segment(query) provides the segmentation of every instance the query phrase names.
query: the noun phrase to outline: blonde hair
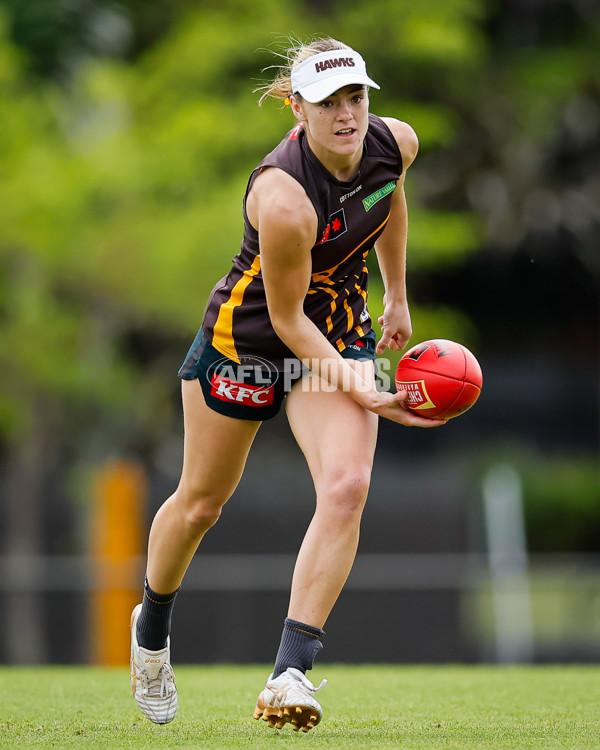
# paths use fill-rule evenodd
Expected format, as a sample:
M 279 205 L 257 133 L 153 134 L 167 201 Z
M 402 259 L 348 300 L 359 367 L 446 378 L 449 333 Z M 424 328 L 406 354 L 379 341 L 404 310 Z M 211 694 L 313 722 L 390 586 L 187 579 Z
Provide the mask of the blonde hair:
M 260 107 L 266 98 L 271 97 L 288 103 L 289 96 L 293 94 L 291 86 L 291 72 L 294 67 L 314 55 L 329 51 L 336 50 L 351 49 L 348 45 L 329 37 L 315 39 L 308 43 L 303 43 L 298 40 L 289 39 L 291 46 L 281 53 L 275 53 L 284 61 L 279 65 L 269 66 L 279 68 L 272 82 L 257 86 L 254 92 L 263 91 L 258 103 Z

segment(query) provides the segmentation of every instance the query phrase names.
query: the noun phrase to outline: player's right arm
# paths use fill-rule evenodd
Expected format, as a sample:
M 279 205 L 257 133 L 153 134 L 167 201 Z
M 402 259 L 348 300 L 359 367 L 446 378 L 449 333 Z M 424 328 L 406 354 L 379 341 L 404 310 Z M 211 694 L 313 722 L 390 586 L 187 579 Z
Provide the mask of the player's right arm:
M 317 216 L 313 206 L 300 184 L 285 172 L 276 168 L 268 168 L 255 179 L 246 204 L 248 218 L 259 234 L 262 275 L 271 322 L 277 334 L 299 359 L 308 362 L 314 372 L 336 387 L 345 390 L 351 398 L 367 409 L 401 424 L 428 427 L 442 422 L 422 418 L 407 410 L 404 405 L 405 395 L 378 392 L 373 383 L 366 383 L 349 363 L 341 356 L 304 312 L 304 301 L 310 284 L 312 267 L 311 250 L 315 243 L 318 226 Z

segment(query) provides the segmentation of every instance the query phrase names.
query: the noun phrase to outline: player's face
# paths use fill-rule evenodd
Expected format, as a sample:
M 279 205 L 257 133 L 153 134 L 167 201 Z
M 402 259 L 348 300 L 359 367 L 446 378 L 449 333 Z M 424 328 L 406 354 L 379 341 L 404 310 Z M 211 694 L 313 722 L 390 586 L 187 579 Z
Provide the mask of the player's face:
M 298 106 L 311 148 L 317 157 L 327 167 L 329 163 L 339 164 L 340 160 L 352 162 L 361 161 L 363 143 L 368 127 L 368 109 L 369 105 L 368 92 L 364 86 L 353 84 L 340 89 L 324 100 L 315 104 L 304 101 Z

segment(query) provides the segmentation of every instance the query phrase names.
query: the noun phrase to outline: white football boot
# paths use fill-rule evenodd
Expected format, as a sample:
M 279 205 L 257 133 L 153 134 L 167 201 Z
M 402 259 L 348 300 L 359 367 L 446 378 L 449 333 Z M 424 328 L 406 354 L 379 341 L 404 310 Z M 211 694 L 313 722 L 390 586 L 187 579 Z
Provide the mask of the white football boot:
M 293 668 L 288 668 L 274 680 L 272 674 L 267 681 L 265 689 L 259 695 L 254 715 L 255 719 L 263 719 L 268 722 L 269 727 L 280 729 L 287 723 L 291 723 L 294 730 L 307 732 L 321 721 L 322 713 L 322 708 L 313 695 L 326 686 L 328 680 L 323 680 L 316 688 L 300 670 Z
M 137 621 L 142 605 L 138 604 L 133 610 L 130 621 L 131 633 L 131 655 L 130 659 L 131 689 L 136 702 L 144 715 L 153 722 L 159 724 L 165 724 L 171 722 L 175 716 L 178 706 L 178 696 L 174 678 L 174 673 L 170 663 L 170 644 L 168 639 L 166 648 L 158 651 L 148 650 L 138 645 L 136 630 Z

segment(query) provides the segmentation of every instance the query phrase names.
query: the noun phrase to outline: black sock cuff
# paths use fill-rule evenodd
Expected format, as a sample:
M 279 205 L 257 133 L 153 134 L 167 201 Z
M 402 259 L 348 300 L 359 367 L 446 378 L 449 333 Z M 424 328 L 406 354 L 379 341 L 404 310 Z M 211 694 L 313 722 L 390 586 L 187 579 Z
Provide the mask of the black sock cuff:
M 181 587 L 179 587 L 173 592 L 166 594 L 160 594 L 152 590 L 149 585 L 147 578 L 145 578 L 144 585 L 144 596 L 148 598 L 153 604 L 158 604 L 167 605 L 172 603 L 175 599 Z
M 311 636 L 314 638 L 319 638 L 325 635 L 325 631 L 301 622 L 294 620 L 290 618 L 286 618 L 284 622 L 284 627 L 291 630 Z

